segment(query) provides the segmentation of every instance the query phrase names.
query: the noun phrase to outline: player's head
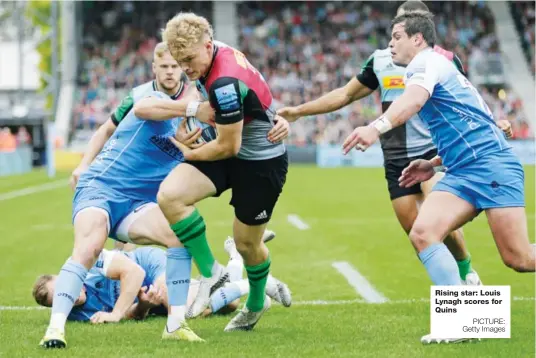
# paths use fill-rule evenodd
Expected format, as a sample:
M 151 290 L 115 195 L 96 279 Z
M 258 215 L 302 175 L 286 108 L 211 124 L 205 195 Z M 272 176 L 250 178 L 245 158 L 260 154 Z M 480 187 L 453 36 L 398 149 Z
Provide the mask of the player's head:
M 34 285 L 32 292 L 32 294 L 35 300 L 39 305 L 47 307 L 52 307 L 52 301 L 54 294 L 55 283 L 57 278 L 57 275 L 49 275 L 48 274 L 39 276 Z M 87 297 L 84 289 L 83 288 L 79 296 L 76 300 L 74 305 L 76 306 L 83 305 L 86 301 Z
M 436 41 L 436 36 L 435 27 L 430 13 L 414 12 L 409 12 L 394 19 L 392 23 L 392 37 L 389 45 L 392 54 L 393 62 L 398 65 L 407 65 L 415 56 L 420 51 L 425 48 L 434 46 Z
M 212 62 L 213 50 L 213 30 L 211 25 L 204 17 L 191 13 L 183 13 L 181 12 L 167 22 L 166 27 L 163 32 L 163 39 L 167 44 L 170 52 L 190 80 L 196 80 L 205 75 L 208 71 Z
M 156 80 L 160 88 L 166 91 L 173 92 L 178 90 L 180 83 L 182 72 L 176 60 L 171 55 L 165 42 L 160 42 L 155 46 L 152 67 Z
M 416 12 L 429 13 L 429 9 L 425 3 L 424 5 L 424 2 L 416 0 L 405 1 L 402 5 L 400 5 L 397 10 L 396 16 L 400 16 L 406 13 L 412 12 Z

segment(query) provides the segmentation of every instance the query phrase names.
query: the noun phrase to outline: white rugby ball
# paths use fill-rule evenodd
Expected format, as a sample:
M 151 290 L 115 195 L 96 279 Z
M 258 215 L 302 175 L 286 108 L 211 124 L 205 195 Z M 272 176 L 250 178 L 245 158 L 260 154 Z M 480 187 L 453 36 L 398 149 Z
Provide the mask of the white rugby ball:
M 201 136 L 195 141 L 198 144 L 206 143 L 216 139 L 217 135 L 216 129 L 210 125 L 200 121 L 194 117 L 187 117 L 186 121 L 186 125 L 188 132 L 193 131 L 197 129 L 197 128 L 201 128 L 202 130 Z

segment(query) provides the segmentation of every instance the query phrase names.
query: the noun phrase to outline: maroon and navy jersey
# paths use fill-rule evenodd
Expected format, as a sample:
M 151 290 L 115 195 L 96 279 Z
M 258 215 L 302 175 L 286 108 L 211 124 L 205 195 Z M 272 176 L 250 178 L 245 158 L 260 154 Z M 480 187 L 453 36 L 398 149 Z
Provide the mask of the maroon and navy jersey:
M 213 62 L 207 75 L 196 82 L 196 86 L 205 98 L 209 100 L 216 113 L 216 124 L 231 124 L 243 120 L 244 124 L 242 136 L 242 146 L 237 156 L 242 159 L 251 160 L 261 160 L 270 159 L 284 154 L 285 148 L 282 143 L 275 144 L 268 141 L 267 135 L 274 125 L 273 119 L 276 113 L 271 92 L 263 76 L 249 62 L 242 52 L 215 40 Z

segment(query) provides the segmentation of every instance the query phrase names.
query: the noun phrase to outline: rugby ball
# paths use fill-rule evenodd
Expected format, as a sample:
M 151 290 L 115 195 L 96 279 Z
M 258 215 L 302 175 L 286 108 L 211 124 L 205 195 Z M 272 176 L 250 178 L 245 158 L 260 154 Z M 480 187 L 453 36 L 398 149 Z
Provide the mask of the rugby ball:
M 206 143 L 216 139 L 217 135 L 216 129 L 210 125 L 200 121 L 194 117 L 188 117 L 186 120 L 186 125 L 188 132 L 193 131 L 197 129 L 197 128 L 201 128 L 202 130 L 201 136 L 195 141 L 198 144 Z

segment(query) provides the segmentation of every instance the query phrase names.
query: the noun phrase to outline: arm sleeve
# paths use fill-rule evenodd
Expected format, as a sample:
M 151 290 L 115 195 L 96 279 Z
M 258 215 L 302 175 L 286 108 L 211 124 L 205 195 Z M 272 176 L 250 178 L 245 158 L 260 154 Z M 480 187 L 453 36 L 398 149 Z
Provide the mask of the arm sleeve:
M 134 104 L 133 93 L 131 90 L 128 95 L 123 99 L 119 105 L 112 114 L 111 117 L 113 123 L 117 126 L 119 125 L 119 124 L 130 111 L 133 107 Z
M 406 88 L 411 85 L 419 85 L 428 91 L 431 97 L 435 87 L 439 82 L 439 71 L 438 64 L 433 64 L 433 59 L 429 56 L 417 56 L 408 66 L 406 69 L 405 80 L 405 84 Z
M 210 86 L 209 93 L 209 100 L 216 113 L 215 123 L 220 124 L 230 124 L 240 122 L 244 117 L 244 110 L 243 106 L 244 100 L 249 90 L 242 82 L 235 78 L 229 77 L 223 77 L 218 79 Z
M 362 67 L 360 73 L 356 77 L 358 81 L 364 85 L 372 90 L 376 90 L 379 86 L 379 82 L 377 77 L 374 71 L 374 54 L 372 54 L 366 61 Z

